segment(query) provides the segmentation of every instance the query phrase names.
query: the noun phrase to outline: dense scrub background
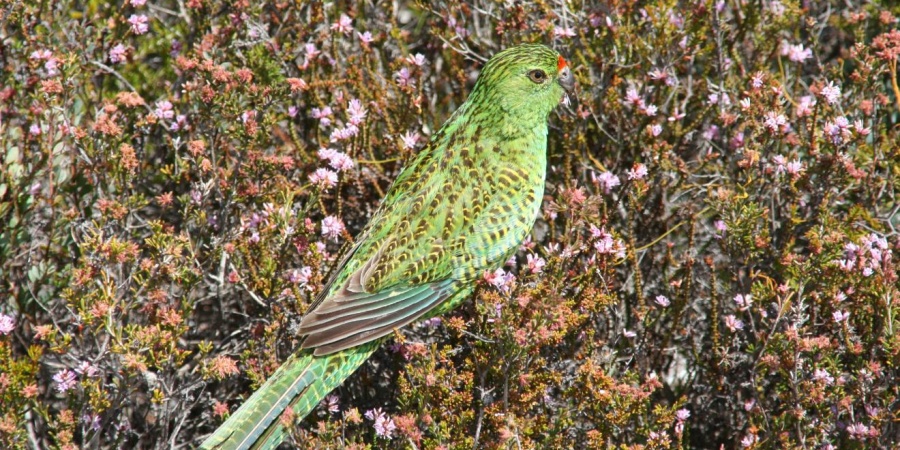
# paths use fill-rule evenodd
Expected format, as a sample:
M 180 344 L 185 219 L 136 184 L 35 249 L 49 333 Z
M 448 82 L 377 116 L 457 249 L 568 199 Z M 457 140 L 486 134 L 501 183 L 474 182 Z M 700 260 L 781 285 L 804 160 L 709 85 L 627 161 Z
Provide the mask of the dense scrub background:
M 505 268 L 486 276 L 475 298 L 453 314 L 403 331 L 295 429 L 302 448 L 888 448 L 900 441 L 900 354 L 897 270 L 900 91 L 897 82 L 900 7 L 864 1 L 455 2 L 135 1 L 8 2 L 0 10 L 0 143 L 0 448 L 191 448 L 218 425 L 296 346 L 295 326 L 340 251 L 361 228 L 402 166 L 466 97 L 484 60 L 504 47 L 524 42 L 545 42 L 569 56 L 580 90 L 551 119 L 548 181 L 543 210 L 530 240 Z

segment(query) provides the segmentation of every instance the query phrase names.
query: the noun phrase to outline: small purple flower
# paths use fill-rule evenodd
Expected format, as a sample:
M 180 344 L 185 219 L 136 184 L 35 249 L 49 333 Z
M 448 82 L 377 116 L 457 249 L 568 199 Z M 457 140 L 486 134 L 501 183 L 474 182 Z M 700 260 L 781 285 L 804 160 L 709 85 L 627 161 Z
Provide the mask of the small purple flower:
M 297 117 L 296 116 L 298 112 L 298 108 L 295 106 L 289 106 L 288 109 L 288 116 L 291 118 Z
M 676 419 L 681 422 L 683 422 L 687 420 L 690 416 L 691 415 L 689 410 L 683 408 L 676 411 Z
M 355 125 L 349 123 L 346 127 L 338 129 L 333 130 L 330 136 L 330 142 L 337 142 L 350 139 L 351 138 L 359 133 L 359 128 Z
M 408 56 L 406 59 L 406 62 L 412 65 L 418 66 L 419 67 L 423 66 L 426 62 L 425 56 L 420 53 L 416 53 L 418 54 Z
M 148 20 L 147 15 L 136 15 L 132 14 L 127 20 L 130 25 L 131 25 L 131 29 L 135 34 L 140 35 L 147 33 L 149 29 Z
M 32 136 L 38 136 L 42 134 L 42 132 L 41 127 L 37 124 L 31 124 L 29 128 L 29 134 Z
M 323 219 L 322 224 L 322 235 L 333 240 L 337 240 L 341 235 L 345 229 L 345 227 L 341 219 L 334 216 L 328 216 Z
M 532 273 L 536 274 L 542 272 L 543 268 L 546 264 L 545 260 L 533 254 L 527 254 L 527 264 L 528 270 Z
M 292 270 L 288 277 L 289 282 L 295 284 L 306 285 L 312 275 L 312 271 L 310 267 L 306 266 L 299 269 Z
M 834 85 L 833 81 L 829 81 L 828 85 L 822 88 L 820 93 L 826 100 L 830 105 L 833 105 L 839 101 L 841 97 L 841 91 L 840 87 Z
M 830 375 L 829 371 L 822 369 L 816 369 L 813 375 L 813 380 L 824 382 L 825 385 L 830 385 L 834 383 L 834 377 Z
M 345 14 L 341 14 L 339 20 L 331 25 L 331 29 L 343 34 L 347 34 L 353 30 L 352 25 L 352 20 Z
M 332 394 L 325 398 L 326 409 L 331 413 L 335 413 L 339 412 L 339 399 L 337 395 Z
M 125 61 L 125 54 L 127 50 L 123 44 L 116 44 L 109 52 L 109 59 L 111 63 L 117 64 L 121 62 Z
M 733 315 L 727 315 L 725 318 L 725 324 L 728 329 L 732 332 L 743 329 L 744 323 Z
M 95 413 L 87 414 L 82 416 L 82 421 L 86 426 L 94 431 L 98 431 L 101 427 L 101 420 L 99 415 Z
M 837 310 L 832 315 L 835 323 L 839 323 L 844 321 L 848 319 L 850 315 L 849 312 L 848 312 Z
M 333 187 L 337 184 L 338 178 L 337 173 L 331 170 L 323 168 L 319 168 L 314 173 L 309 176 L 309 181 L 322 189 L 328 189 Z
M 396 427 L 392 419 L 383 412 L 380 407 L 375 409 L 365 412 L 365 417 L 375 422 L 374 427 L 377 436 L 391 438 Z
M 592 182 L 600 188 L 605 194 L 609 194 L 613 188 L 621 184 L 620 179 L 615 175 L 608 171 L 600 173 L 599 176 L 592 172 L 591 174 Z
M 553 31 L 555 36 L 559 38 L 571 38 L 577 35 L 574 29 L 570 27 L 559 26 L 555 27 Z
M 626 171 L 627 178 L 630 180 L 639 180 L 644 178 L 647 176 L 648 172 L 647 166 L 641 163 L 636 163 L 632 169 Z
M 4 314 L 0 314 L 0 335 L 8 335 L 14 330 L 15 326 L 15 320 L 12 316 Z
M 138 8 L 139 8 L 145 5 L 146 4 L 146 0 L 130 0 L 130 3 L 133 7 Z
M 175 115 L 172 103 L 167 100 L 161 100 L 156 103 L 156 107 L 153 112 L 155 116 L 161 119 L 172 119 Z
M 751 294 L 737 294 L 733 299 L 736 304 L 738 305 L 739 309 L 743 311 L 748 309 L 752 304 L 752 298 Z
M 75 386 L 76 382 L 76 374 L 70 370 L 64 369 L 53 376 L 53 381 L 57 383 L 57 387 L 56 388 L 58 392 L 63 393 L 69 390 Z
M 374 40 L 373 36 L 372 36 L 371 32 L 367 31 L 363 33 L 357 33 L 357 35 L 362 43 L 365 44 L 369 44 L 373 42 Z
M 399 86 L 403 87 L 407 87 L 414 88 L 415 84 L 412 74 L 408 68 L 404 67 L 394 74 L 396 79 Z
M 803 44 L 792 45 L 785 42 L 782 47 L 781 54 L 788 57 L 788 59 L 794 62 L 802 62 L 812 57 L 812 53 L 811 49 L 804 48 Z
M 660 306 L 664 308 L 668 307 L 670 305 L 670 301 L 666 296 L 662 295 L 659 295 L 655 297 L 655 303 Z
M 400 136 L 400 139 L 406 149 L 414 149 L 420 137 L 418 133 L 413 131 L 407 131 L 406 133 Z
M 357 126 L 361 124 L 364 120 L 367 114 L 367 110 L 363 107 L 361 102 L 357 99 L 352 99 L 349 103 L 347 111 L 349 118 L 350 123 Z

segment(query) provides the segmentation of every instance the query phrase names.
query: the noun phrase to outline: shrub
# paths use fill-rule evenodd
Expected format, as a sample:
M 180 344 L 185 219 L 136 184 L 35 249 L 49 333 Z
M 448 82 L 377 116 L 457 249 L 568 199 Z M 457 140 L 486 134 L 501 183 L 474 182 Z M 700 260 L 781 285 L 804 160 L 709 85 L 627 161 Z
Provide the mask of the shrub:
M 547 42 L 569 57 L 580 90 L 551 119 L 547 189 L 542 215 L 520 253 L 502 269 L 485 275 L 472 301 L 455 312 L 402 331 L 293 432 L 304 448 L 877 448 L 898 442 L 899 289 L 895 264 L 900 111 L 898 7 L 872 3 L 771 1 L 457 2 L 287 2 L 130 0 L 124 3 L 12 2 L 3 11 L 0 207 L 0 444 L 5 448 L 163 448 L 198 445 L 297 345 L 297 323 L 340 253 L 366 221 L 403 165 L 464 100 L 484 60 L 500 49 L 522 42 Z

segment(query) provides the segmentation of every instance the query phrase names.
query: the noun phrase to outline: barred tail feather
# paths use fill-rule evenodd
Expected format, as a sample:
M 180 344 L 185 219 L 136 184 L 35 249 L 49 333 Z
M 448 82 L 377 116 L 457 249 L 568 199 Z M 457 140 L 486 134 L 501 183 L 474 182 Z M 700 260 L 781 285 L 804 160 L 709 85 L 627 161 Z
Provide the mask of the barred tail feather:
M 302 351 L 292 356 L 223 424 L 199 447 L 208 450 L 242 450 L 273 449 L 281 443 L 286 431 L 279 419 L 289 406 L 294 410 L 295 420 L 301 420 L 330 392 L 338 386 L 362 364 L 377 347 L 378 342 L 372 342 L 329 355 L 314 356 L 311 351 Z

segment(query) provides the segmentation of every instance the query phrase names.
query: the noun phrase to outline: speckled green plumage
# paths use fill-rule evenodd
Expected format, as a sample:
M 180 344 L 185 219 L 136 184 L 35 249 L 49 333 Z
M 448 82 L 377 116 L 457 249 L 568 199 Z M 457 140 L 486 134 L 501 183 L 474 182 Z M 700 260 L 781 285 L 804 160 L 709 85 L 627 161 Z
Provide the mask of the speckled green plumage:
M 297 421 L 311 411 L 321 399 L 353 373 L 394 329 L 453 309 L 470 295 L 478 276 L 505 263 L 530 231 L 539 209 L 544 187 L 548 117 L 564 94 L 563 85 L 571 86 L 571 72 L 556 52 L 542 45 L 521 45 L 496 54 L 485 66 L 470 96 L 396 179 L 379 208 L 303 320 L 298 331 L 305 337 L 301 348 L 203 444 L 202 448 L 239 449 L 276 447 L 285 434 L 279 418 L 289 405 Z

